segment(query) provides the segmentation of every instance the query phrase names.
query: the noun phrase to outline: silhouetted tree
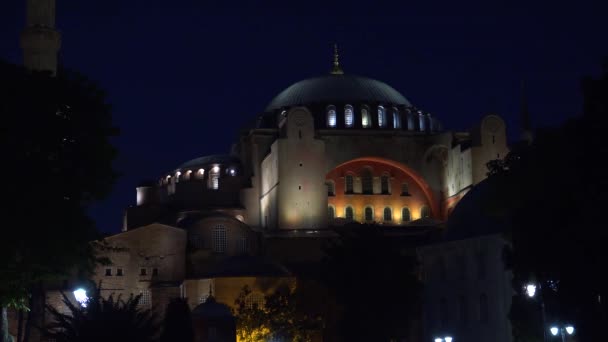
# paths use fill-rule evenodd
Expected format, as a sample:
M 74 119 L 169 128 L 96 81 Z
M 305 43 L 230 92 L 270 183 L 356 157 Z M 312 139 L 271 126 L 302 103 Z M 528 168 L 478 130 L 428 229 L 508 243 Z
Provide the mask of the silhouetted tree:
M 105 300 L 101 295 L 99 290 L 95 290 L 93 295 L 86 303 L 86 308 L 77 303 L 73 303 L 64 295 L 63 302 L 70 312 L 64 313 L 51 306 L 46 306 L 51 316 L 51 322 L 44 331 L 44 336 L 57 342 L 150 342 L 158 340 L 159 326 L 155 316 L 150 309 L 143 309 L 138 306 L 142 295 L 131 296 L 125 301 L 119 297 L 115 299 L 112 294 Z
M 421 285 L 417 278 L 415 257 L 383 234 L 379 227 L 371 225 L 352 225 L 342 233 L 339 239 L 326 248 L 326 259 L 321 263 L 323 278 L 340 308 L 339 317 L 339 333 L 345 341 L 388 341 L 394 338 L 407 337 L 412 322 L 421 314 Z
M 570 321 L 575 324 L 581 340 L 595 341 L 605 339 L 603 330 L 608 323 L 606 317 L 608 289 L 608 280 L 602 272 L 608 267 L 608 249 L 604 246 L 608 236 L 608 230 L 604 227 L 608 182 L 606 162 L 608 155 L 605 139 L 608 125 L 608 62 L 602 75 L 599 79 L 585 78 L 582 84 L 584 98 L 583 115 L 568 121 L 557 127 L 539 129 L 532 145 L 516 144 L 504 162 L 490 164 L 489 180 L 494 188 L 494 196 L 486 202 L 490 211 L 497 215 L 506 215 L 513 224 L 509 236 L 513 247 L 508 254 L 509 266 L 513 267 L 515 277 L 514 284 L 519 296 L 523 296 L 522 285 L 533 278 L 543 285 L 542 295 L 546 303 L 548 321 Z M 525 331 L 526 318 L 521 312 L 522 300 L 515 298 L 513 310 L 514 327 L 521 327 L 520 331 Z M 536 338 L 542 334 L 542 325 L 536 329 Z
M 163 329 L 160 340 L 162 342 L 192 342 L 194 339 L 194 332 L 192 322 L 191 312 L 186 299 L 184 298 L 175 298 L 170 301 L 167 307 L 164 320 Z
M 110 108 L 105 99 L 105 94 L 93 83 L 79 74 L 62 70 L 55 78 L 44 72 L 30 72 L 21 67 L 0 62 L 0 115 L 4 123 L 0 126 L 0 152 L 3 158 L 0 173 L 5 201 L 2 207 L 2 213 L 5 224 L 0 242 L 0 305 L 4 313 L 7 307 L 25 309 L 35 288 L 46 282 L 65 278 L 78 270 L 84 272 L 91 269 L 96 261 L 91 242 L 97 235 L 94 225 L 88 216 L 87 209 L 90 203 L 107 195 L 116 177 L 111 165 L 116 153 L 108 139 L 118 133 L 112 124 Z M 6 321 L 0 327 L 6 331 Z

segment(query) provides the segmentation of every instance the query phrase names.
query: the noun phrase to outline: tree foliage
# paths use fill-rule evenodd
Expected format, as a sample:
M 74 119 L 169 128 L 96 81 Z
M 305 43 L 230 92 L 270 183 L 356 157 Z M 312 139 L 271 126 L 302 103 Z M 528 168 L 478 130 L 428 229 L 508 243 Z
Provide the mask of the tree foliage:
M 47 306 L 51 322 L 45 329 L 45 337 L 58 342 L 105 342 L 109 341 L 116 342 L 150 342 L 158 340 L 159 327 L 156 316 L 148 309 L 143 309 L 138 306 L 142 295 L 131 296 L 126 300 L 122 300 L 119 295 L 116 300 L 112 294 L 105 300 L 101 295 L 99 290 L 95 290 L 94 294 L 86 303 L 86 308 L 72 302 L 64 295 L 63 302 L 70 312 L 64 313 L 52 306 Z
M 309 317 L 297 309 L 297 290 L 287 286 L 281 286 L 272 293 L 265 297 L 264 304 L 260 306 L 256 303 L 248 300 L 252 292 L 246 285 L 241 291 L 235 302 L 237 309 L 235 313 L 237 320 L 237 339 L 241 342 L 289 341 L 298 342 L 310 342 L 313 331 L 319 328 L 319 320 L 315 317 Z
M 489 180 L 494 187 L 495 196 L 486 203 L 495 215 L 508 215 L 512 225 L 509 235 L 513 247 L 509 254 L 509 265 L 513 267 L 515 278 L 515 290 L 522 296 L 522 287 L 525 282 L 535 279 L 543 288 L 541 293 L 546 303 L 548 321 L 570 321 L 577 326 L 580 337 L 584 340 L 599 340 L 602 326 L 608 325 L 607 316 L 608 280 L 602 272 L 608 265 L 608 250 L 604 245 L 608 237 L 608 230 L 604 228 L 605 214 L 605 200 L 608 195 L 608 169 L 605 162 L 608 158 L 608 149 L 605 145 L 605 132 L 608 122 L 608 62 L 603 74 L 599 79 L 586 78 L 582 84 L 584 98 L 583 115 L 568 121 L 557 127 L 538 129 L 533 144 L 517 144 L 504 161 L 491 164 Z M 526 318 L 520 311 L 525 304 L 516 297 L 513 307 L 514 326 L 525 330 Z M 542 330 L 538 328 L 536 336 L 542 334 Z
M 7 307 L 26 308 L 32 289 L 43 282 L 63 279 L 79 270 L 84 273 L 91 270 L 96 260 L 91 242 L 98 235 L 93 223 L 86 213 L 89 203 L 107 196 L 116 177 L 111 163 L 117 153 L 110 143 L 109 138 L 117 134 L 117 129 L 112 125 L 110 108 L 105 99 L 105 94 L 92 82 L 79 74 L 63 70 L 54 78 L 49 73 L 28 71 L 23 68 L 0 61 L 0 114 L 4 123 L 0 126 L 0 152 L 3 159 L 0 177 L 3 181 L 4 201 L 1 212 L 5 223 L 0 248 L 0 306 Z
M 162 342 L 194 342 L 194 332 L 192 322 L 191 312 L 186 298 L 174 298 L 169 303 L 166 310 L 165 317 L 163 325 L 163 329 L 160 340 Z
M 416 275 L 417 263 L 415 257 L 406 250 L 402 250 L 400 244 L 384 234 L 379 226 L 367 225 L 353 225 L 342 232 L 340 238 L 326 248 L 326 257 L 322 264 L 322 276 L 332 296 L 340 307 L 339 318 L 339 334 L 345 340 L 362 340 L 387 341 L 394 338 L 407 338 L 411 323 L 420 315 L 422 287 Z

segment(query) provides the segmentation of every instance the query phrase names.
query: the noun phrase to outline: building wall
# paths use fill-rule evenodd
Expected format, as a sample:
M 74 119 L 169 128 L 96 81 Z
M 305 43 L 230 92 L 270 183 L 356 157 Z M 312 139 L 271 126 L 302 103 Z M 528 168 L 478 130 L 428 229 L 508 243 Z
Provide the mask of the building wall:
M 327 198 L 325 182 L 325 167 L 323 158 L 325 151 L 324 141 L 315 139 L 313 116 L 304 108 L 296 108 L 289 111 L 286 124 L 286 137 L 278 139 L 278 170 L 279 180 L 277 197 L 278 229 L 327 228 Z
M 429 150 L 434 149 L 438 146 L 451 147 L 451 135 L 447 133 L 438 133 L 430 134 L 426 133 L 401 131 L 397 132 L 389 131 L 375 131 L 367 129 L 364 130 L 345 130 L 341 131 L 327 130 L 318 131 L 319 136 L 326 142 L 326 171 L 328 172 L 335 167 L 351 160 L 359 158 L 374 157 L 391 160 L 406 165 L 424 178 L 431 188 L 435 196 L 439 198 L 444 180 L 441 178 L 442 172 L 439 165 L 435 165 L 425 158 Z
M 279 144 L 277 140 L 276 142 L 272 144 L 270 152 L 262 162 L 260 173 L 261 183 L 260 200 L 261 219 L 262 221 L 261 226 L 268 230 L 273 230 L 277 228 L 278 220 L 278 203 L 279 169 L 278 159 L 279 157 Z
M 120 233 L 105 239 L 110 249 L 99 251 L 99 255 L 109 258 L 111 265 L 98 265 L 92 280 L 101 285 L 102 294 L 107 295 L 113 294 L 126 296 L 146 292 L 146 295 L 150 295 L 149 289 L 151 284 L 157 282 L 178 282 L 185 278 L 186 238 L 186 232 L 182 229 L 159 224 L 153 224 Z M 122 275 L 119 275 L 119 270 L 122 270 Z M 106 276 L 107 269 L 110 273 Z M 145 269 L 145 275 L 141 270 Z
M 473 141 L 473 147 L 471 152 L 473 163 L 473 170 L 472 175 L 474 184 L 478 183 L 487 177 L 487 168 L 486 164 L 491 160 L 502 158 L 506 156 L 508 152 L 506 130 L 506 126 L 503 120 L 497 115 L 488 115 L 482 119 L 479 126 L 474 129 L 472 133 Z
M 424 308 L 424 320 L 426 340 L 430 341 L 436 336 L 450 335 L 457 341 L 483 342 L 488 341 L 511 342 L 511 328 L 508 316 L 512 295 L 511 283 L 512 277 L 510 271 L 505 270 L 502 254 L 505 242 L 500 234 L 435 244 L 420 248 L 419 253 L 425 275 Z

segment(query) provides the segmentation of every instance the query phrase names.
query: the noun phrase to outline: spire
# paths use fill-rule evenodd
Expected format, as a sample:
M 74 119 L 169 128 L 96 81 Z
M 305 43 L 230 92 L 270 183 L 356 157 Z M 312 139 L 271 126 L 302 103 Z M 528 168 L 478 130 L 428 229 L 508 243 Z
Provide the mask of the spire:
M 27 15 L 26 26 L 21 35 L 21 47 L 23 51 L 23 62 L 25 67 L 31 70 L 43 70 L 50 71 L 54 76 L 57 69 L 57 56 L 61 43 L 61 35 L 55 28 L 55 0 L 27 0 Z
M 333 67 L 331 73 L 332 74 L 337 75 L 339 75 L 343 74 L 343 70 L 341 68 L 339 64 L 339 57 L 337 44 L 334 44 L 334 52 Z
M 521 84 L 521 99 L 520 122 L 521 136 L 521 140 L 529 144 L 531 143 L 533 139 L 531 122 L 526 93 L 525 88 L 525 83 L 522 79 Z

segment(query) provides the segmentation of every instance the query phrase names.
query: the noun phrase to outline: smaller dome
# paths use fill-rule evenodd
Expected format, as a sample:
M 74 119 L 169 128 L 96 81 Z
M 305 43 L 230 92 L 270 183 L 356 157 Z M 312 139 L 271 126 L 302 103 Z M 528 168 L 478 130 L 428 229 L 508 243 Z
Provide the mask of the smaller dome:
M 445 240 L 459 240 L 478 237 L 482 236 L 502 233 L 507 230 L 507 223 L 501 217 L 492 214 L 484 203 L 488 203 L 495 194 L 494 185 L 490 179 L 486 179 L 476 185 L 459 201 L 448 219 Z
M 210 296 L 205 302 L 198 305 L 192 311 L 192 315 L 197 317 L 214 318 L 233 318 L 232 312 L 228 306 L 224 304 L 217 302 L 213 296 Z
M 201 166 L 205 166 L 211 164 L 223 164 L 221 165 L 230 164 L 240 164 L 240 160 L 236 157 L 231 155 L 210 155 L 208 156 L 204 156 L 193 159 L 186 162 L 180 165 L 177 169 L 184 169 L 195 168 Z

